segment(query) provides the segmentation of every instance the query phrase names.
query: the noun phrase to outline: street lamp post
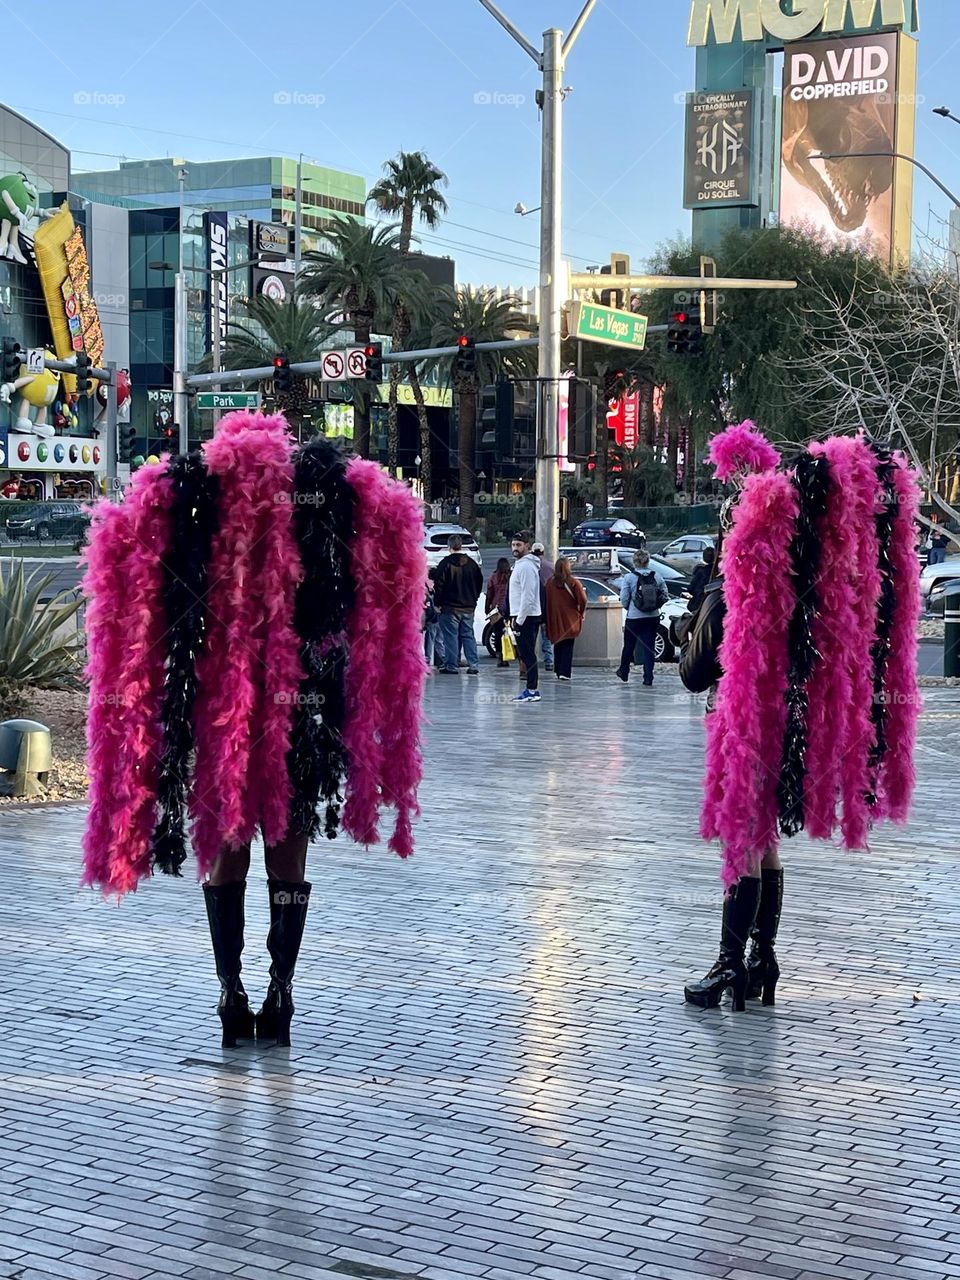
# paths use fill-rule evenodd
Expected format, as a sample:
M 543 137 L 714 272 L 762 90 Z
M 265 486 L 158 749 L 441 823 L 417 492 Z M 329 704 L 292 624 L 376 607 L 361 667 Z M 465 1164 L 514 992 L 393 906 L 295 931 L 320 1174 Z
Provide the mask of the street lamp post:
M 597 0 L 587 0 L 565 40 L 562 32 L 553 27 L 543 32 L 543 46 L 539 51 L 499 9 L 492 0 L 479 1 L 537 64 L 543 78 L 538 100 L 542 114 L 540 257 L 539 380 L 542 389 L 538 409 L 535 528 L 537 539 L 543 542 L 550 562 L 557 557 L 559 533 L 559 395 L 561 314 L 565 300 L 561 247 L 562 215 L 562 104 L 568 89 L 562 84 L 566 61 Z
M 956 116 L 950 109 L 944 106 L 933 108 L 934 113 L 944 118 L 949 119 L 956 123 L 960 124 L 960 117 Z
M 179 205 L 178 228 L 178 255 L 174 286 L 174 373 L 173 378 L 174 418 L 178 425 L 178 448 L 180 453 L 186 453 L 188 448 L 188 416 L 189 408 L 185 381 L 188 361 L 187 318 L 187 297 L 183 258 L 184 193 L 187 170 L 181 167 L 178 171 Z
M 212 286 L 223 276 L 228 276 L 236 271 L 259 265 L 259 259 L 249 259 L 215 270 L 198 266 L 182 267 L 182 246 L 180 252 L 180 266 L 175 275 L 174 286 L 174 418 L 178 425 L 178 451 L 182 454 L 189 450 L 187 419 L 189 402 L 186 381 L 188 370 L 188 348 L 187 337 L 188 323 L 186 270 L 210 277 Z M 220 325 L 215 322 L 212 333 L 212 360 L 215 372 L 220 372 L 222 359 Z M 174 269 L 174 264 L 164 261 L 152 261 L 147 265 L 153 270 L 169 271 Z M 219 411 L 214 411 L 214 422 L 219 421 Z M 220 390 L 220 383 L 215 383 L 212 390 Z

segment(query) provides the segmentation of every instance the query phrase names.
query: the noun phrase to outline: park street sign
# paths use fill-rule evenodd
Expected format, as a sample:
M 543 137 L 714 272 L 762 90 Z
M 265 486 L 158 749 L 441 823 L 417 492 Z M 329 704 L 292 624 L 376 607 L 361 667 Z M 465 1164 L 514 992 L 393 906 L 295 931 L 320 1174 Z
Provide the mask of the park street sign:
M 638 350 L 645 349 L 648 318 L 631 312 L 584 302 L 576 302 L 571 305 L 569 336 L 579 340 L 595 342 Z
M 196 396 L 196 405 L 197 409 L 214 410 L 244 409 L 249 410 L 259 409 L 261 402 L 261 394 L 257 391 L 236 391 L 232 392 L 198 392 Z

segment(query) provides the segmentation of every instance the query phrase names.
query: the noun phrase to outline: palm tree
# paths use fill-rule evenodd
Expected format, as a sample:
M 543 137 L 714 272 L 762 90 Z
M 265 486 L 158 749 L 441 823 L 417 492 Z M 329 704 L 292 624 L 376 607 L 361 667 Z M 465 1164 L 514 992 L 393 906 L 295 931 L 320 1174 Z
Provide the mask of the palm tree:
M 300 286 L 306 295 L 317 299 L 321 309 L 335 327 L 351 329 L 355 343 L 362 345 L 369 343 L 375 316 L 392 314 L 396 299 L 403 290 L 417 289 L 423 279 L 422 273 L 413 273 L 403 266 L 398 250 L 399 239 L 394 226 L 371 227 L 350 219 L 343 219 L 324 233 L 330 248 L 306 252 Z M 354 448 L 361 457 L 370 453 L 370 394 L 364 386 L 355 389 L 355 419 Z
M 229 320 L 224 344 L 223 363 L 225 369 L 253 368 L 270 364 L 276 354 L 284 353 L 292 364 L 316 360 L 322 344 L 333 330 L 314 303 L 292 293 L 282 304 L 261 296 L 254 297 L 239 304 L 245 320 Z M 308 380 L 305 376 L 293 374 L 289 392 L 277 398 L 277 409 L 298 424 L 309 412 Z
M 477 399 L 480 388 L 495 381 L 501 374 L 519 379 L 531 377 L 536 368 L 536 354 L 532 347 L 495 351 L 476 351 L 477 367 L 473 373 L 464 373 L 457 368 L 456 357 L 444 357 L 444 364 L 458 399 L 459 434 L 460 512 L 462 520 L 471 520 L 474 514 Z M 529 333 L 532 327 L 530 318 L 519 311 L 520 299 L 514 294 L 498 298 L 492 289 L 463 286 L 451 291 L 443 291 L 439 317 L 433 326 L 432 339 L 436 346 L 454 346 L 460 335 L 467 334 L 476 344 L 501 341 L 516 335 Z
M 415 217 L 430 229 L 436 229 L 448 206 L 439 188 L 447 184 L 447 176 L 421 152 L 401 153 L 384 164 L 385 175 L 372 188 L 366 200 L 385 214 L 400 214 L 399 254 L 406 258 L 410 251 Z M 429 500 L 432 491 L 431 442 L 427 412 L 416 366 L 411 363 L 408 370 L 417 410 L 420 433 L 421 477 L 424 497 Z M 398 446 L 398 391 L 402 373 L 400 363 L 391 364 L 388 409 L 388 463 L 392 473 L 396 469 Z M 393 316 L 392 338 L 394 349 L 400 349 L 410 334 L 412 325 L 408 307 L 402 297 L 398 297 Z

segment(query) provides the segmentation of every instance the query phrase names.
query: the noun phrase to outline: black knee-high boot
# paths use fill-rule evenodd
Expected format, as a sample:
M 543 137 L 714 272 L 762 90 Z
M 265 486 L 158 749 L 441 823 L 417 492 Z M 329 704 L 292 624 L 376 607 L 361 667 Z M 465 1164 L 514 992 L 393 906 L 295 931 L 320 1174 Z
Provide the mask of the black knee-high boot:
M 775 1005 L 775 990 L 780 974 L 775 948 L 783 901 L 783 869 L 763 869 L 761 875 L 761 892 L 755 925 L 751 933 L 751 951 L 747 961 L 748 981 L 747 998 L 756 998 L 762 995 L 762 1004 L 770 1006 Z
M 271 922 L 267 940 L 267 947 L 271 957 L 270 984 L 262 1007 L 256 1016 L 257 1039 L 274 1041 L 279 1045 L 290 1045 L 289 1029 L 294 1007 L 292 996 L 292 982 L 303 935 L 311 888 L 308 882 L 288 882 L 270 879 L 268 883 Z
M 219 885 L 203 884 L 203 890 L 217 974 L 221 987 L 218 1009 L 223 1031 L 222 1047 L 235 1047 L 238 1038 L 254 1038 L 254 1018 L 240 978 L 242 953 L 244 940 L 244 907 L 245 881 Z
M 745 947 L 756 917 L 760 893 L 760 882 L 759 878 L 743 877 L 728 894 L 723 904 L 721 939 L 718 959 L 702 980 L 686 985 L 684 992 L 686 1001 L 704 1008 L 718 1007 L 725 990 L 732 989 L 734 1010 L 744 1011 L 747 986 L 747 972 L 744 960 Z

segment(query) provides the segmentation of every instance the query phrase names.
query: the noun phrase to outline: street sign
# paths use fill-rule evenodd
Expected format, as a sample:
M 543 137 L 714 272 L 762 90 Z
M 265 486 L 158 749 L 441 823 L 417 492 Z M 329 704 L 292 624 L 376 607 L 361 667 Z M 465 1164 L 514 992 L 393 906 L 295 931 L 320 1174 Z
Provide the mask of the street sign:
M 583 302 L 572 303 L 570 334 L 573 338 L 637 350 L 643 350 L 645 346 L 648 318 L 631 312 Z
M 345 352 L 337 350 L 321 353 L 321 378 L 326 381 L 338 381 L 344 377 L 345 365 Z
M 26 363 L 27 373 L 35 375 L 42 374 L 44 370 L 44 348 L 30 348 L 27 353 Z
M 346 358 L 347 376 L 351 378 L 361 378 L 365 376 L 366 368 L 366 364 L 365 347 L 356 347 L 348 348 L 346 352 Z
M 198 409 L 214 410 L 245 409 L 249 410 L 258 409 L 261 403 L 261 393 L 256 391 L 236 391 L 232 392 L 198 392 L 196 398 L 196 405 Z

